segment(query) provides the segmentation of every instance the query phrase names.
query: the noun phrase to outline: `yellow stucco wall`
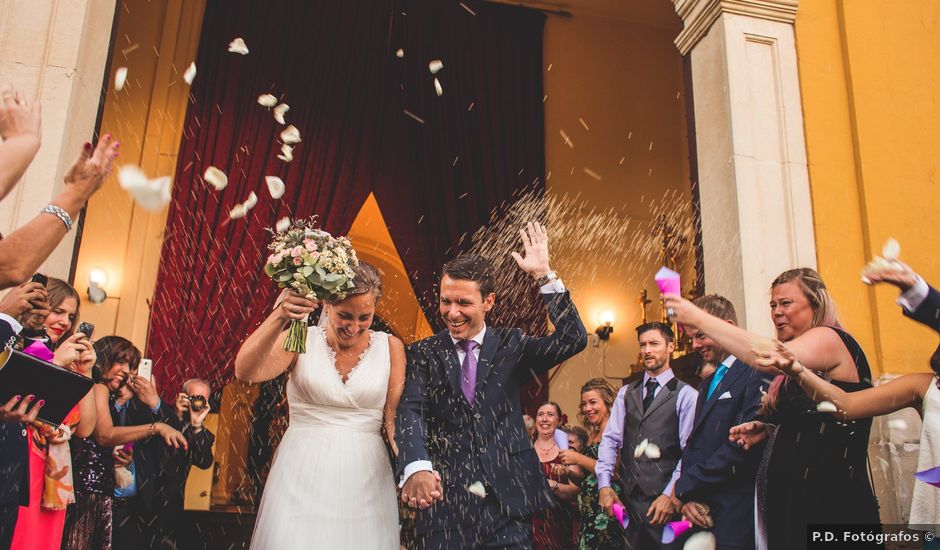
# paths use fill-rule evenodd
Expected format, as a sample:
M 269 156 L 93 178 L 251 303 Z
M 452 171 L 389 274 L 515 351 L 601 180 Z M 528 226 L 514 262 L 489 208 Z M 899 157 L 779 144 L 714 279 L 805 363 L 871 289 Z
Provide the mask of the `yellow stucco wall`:
M 936 221 L 940 206 L 940 156 L 940 103 L 936 100 L 940 79 L 940 0 L 814 0 L 801 2 L 796 22 L 797 45 L 819 268 L 840 307 L 845 325 L 856 335 L 867 352 L 877 374 L 925 371 L 926 360 L 936 346 L 936 338 L 929 330 L 903 318 L 894 302 L 898 293 L 889 287 L 872 290 L 860 283 L 859 270 L 890 236 L 900 240 L 903 260 L 934 284 L 940 284 L 940 262 L 936 254 L 940 247 Z

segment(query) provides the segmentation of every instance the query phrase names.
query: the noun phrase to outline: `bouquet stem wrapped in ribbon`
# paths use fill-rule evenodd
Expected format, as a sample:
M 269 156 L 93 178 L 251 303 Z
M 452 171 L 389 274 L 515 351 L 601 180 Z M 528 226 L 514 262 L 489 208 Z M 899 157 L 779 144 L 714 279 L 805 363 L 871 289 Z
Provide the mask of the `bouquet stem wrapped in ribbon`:
M 265 273 L 282 288 L 288 288 L 311 300 L 342 300 L 353 287 L 354 269 L 359 263 L 356 253 L 347 237 L 336 237 L 316 227 L 316 215 L 306 219 L 296 221 L 284 231 L 272 231 L 274 238 L 268 247 L 271 252 L 265 266 Z M 283 348 L 288 352 L 301 353 L 306 352 L 307 320 L 292 320 Z

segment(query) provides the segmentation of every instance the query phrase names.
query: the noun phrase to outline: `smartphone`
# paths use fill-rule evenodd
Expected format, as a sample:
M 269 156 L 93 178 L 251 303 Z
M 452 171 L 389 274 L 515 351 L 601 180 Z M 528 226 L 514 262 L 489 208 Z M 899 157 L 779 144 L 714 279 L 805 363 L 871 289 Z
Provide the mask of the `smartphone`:
M 45 274 L 37 273 L 31 277 L 31 282 L 35 282 L 39 283 L 44 286 L 47 286 L 48 282 L 48 278 Z
M 142 377 L 147 379 L 151 379 L 152 371 L 152 360 L 147 358 L 142 358 L 140 361 L 139 367 L 137 372 L 137 376 Z
M 83 322 L 78 325 L 77 332 L 83 333 L 89 339 L 91 339 L 95 328 L 94 324 L 86 322 Z

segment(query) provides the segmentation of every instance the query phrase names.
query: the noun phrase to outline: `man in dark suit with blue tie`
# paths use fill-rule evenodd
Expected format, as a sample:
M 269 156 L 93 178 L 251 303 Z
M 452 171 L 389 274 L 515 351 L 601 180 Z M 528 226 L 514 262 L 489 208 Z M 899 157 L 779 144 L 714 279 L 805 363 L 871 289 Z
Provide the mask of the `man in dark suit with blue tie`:
M 422 549 L 531 548 L 530 514 L 553 505 L 552 495 L 524 426 L 519 398 L 523 383 L 580 352 L 586 346 L 587 334 L 570 296 L 549 265 L 547 233 L 540 225 L 531 223 L 521 232 L 526 256 L 512 253 L 519 267 L 536 279 L 556 331 L 549 336 L 533 337 L 519 330 L 486 326 L 485 316 L 495 303 L 493 268 L 483 257 L 463 255 L 444 266 L 440 289 L 440 313 L 448 329 L 412 345 L 407 354 L 407 382 L 398 410 L 396 436 L 400 474 L 403 478 L 402 501 L 420 509 L 416 519 L 417 546 Z
M 716 371 L 702 381 L 696 406 L 694 425 L 683 453 L 681 476 L 676 484 L 676 497 L 683 502 L 681 513 L 696 525 L 712 531 L 716 538 L 717 549 L 751 549 L 755 548 L 754 525 L 754 500 L 756 475 L 761 453 L 742 449 L 729 441 L 729 429 L 738 424 L 752 420 L 758 415 L 762 396 L 761 386 L 764 382 L 760 373 L 730 355 L 704 333 L 688 326 L 694 349 L 702 355 L 704 361 L 716 365 Z M 725 297 L 709 295 L 695 299 L 695 304 L 707 312 L 732 324 L 737 323 L 734 307 Z

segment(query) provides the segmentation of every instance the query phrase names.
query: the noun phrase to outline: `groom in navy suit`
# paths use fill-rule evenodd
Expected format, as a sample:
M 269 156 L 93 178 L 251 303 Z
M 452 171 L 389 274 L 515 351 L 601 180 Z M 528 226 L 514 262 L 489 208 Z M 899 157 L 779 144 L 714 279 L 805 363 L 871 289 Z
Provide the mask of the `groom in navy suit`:
M 399 473 L 402 478 L 402 501 L 419 509 L 415 523 L 419 549 L 531 548 L 530 514 L 553 505 L 552 495 L 524 426 L 519 399 L 521 386 L 535 374 L 544 372 L 581 351 L 586 346 L 587 334 L 568 292 L 549 265 L 547 233 L 540 225 L 531 223 L 521 232 L 526 256 L 513 252 L 514 259 L 538 284 L 556 332 L 548 336 L 534 337 L 516 329 L 490 327 L 484 321 L 495 302 L 493 267 L 483 258 L 475 255 L 462 255 L 444 266 L 440 289 L 440 313 L 448 329 L 412 345 L 407 353 L 407 378 L 397 415 L 396 441 L 399 448 Z
M 693 343 L 693 348 L 702 355 L 704 362 L 714 364 L 717 369 L 702 381 L 699 391 L 694 424 L 683 453 L 681 475 L 676 484 L 676 496 L 682 503 L 681 513 L 696 525 L 714 533 L 718 549 L 751 549 L 755 548 L 754 519 L 754 499 L 756 474 L 762 452 L 751 450 L 747 451 L 729 441 L 729 431 L 732 426 L 755 419 L 760 408 L 762 375 L 730 355 L 704 333 L 689 326 L 688 331 Z M 707 312 L 732 324 L 737 323 L 734 307 L 726 298 L 716 295 L 706 295 L 695 300 L 695 304 Z

